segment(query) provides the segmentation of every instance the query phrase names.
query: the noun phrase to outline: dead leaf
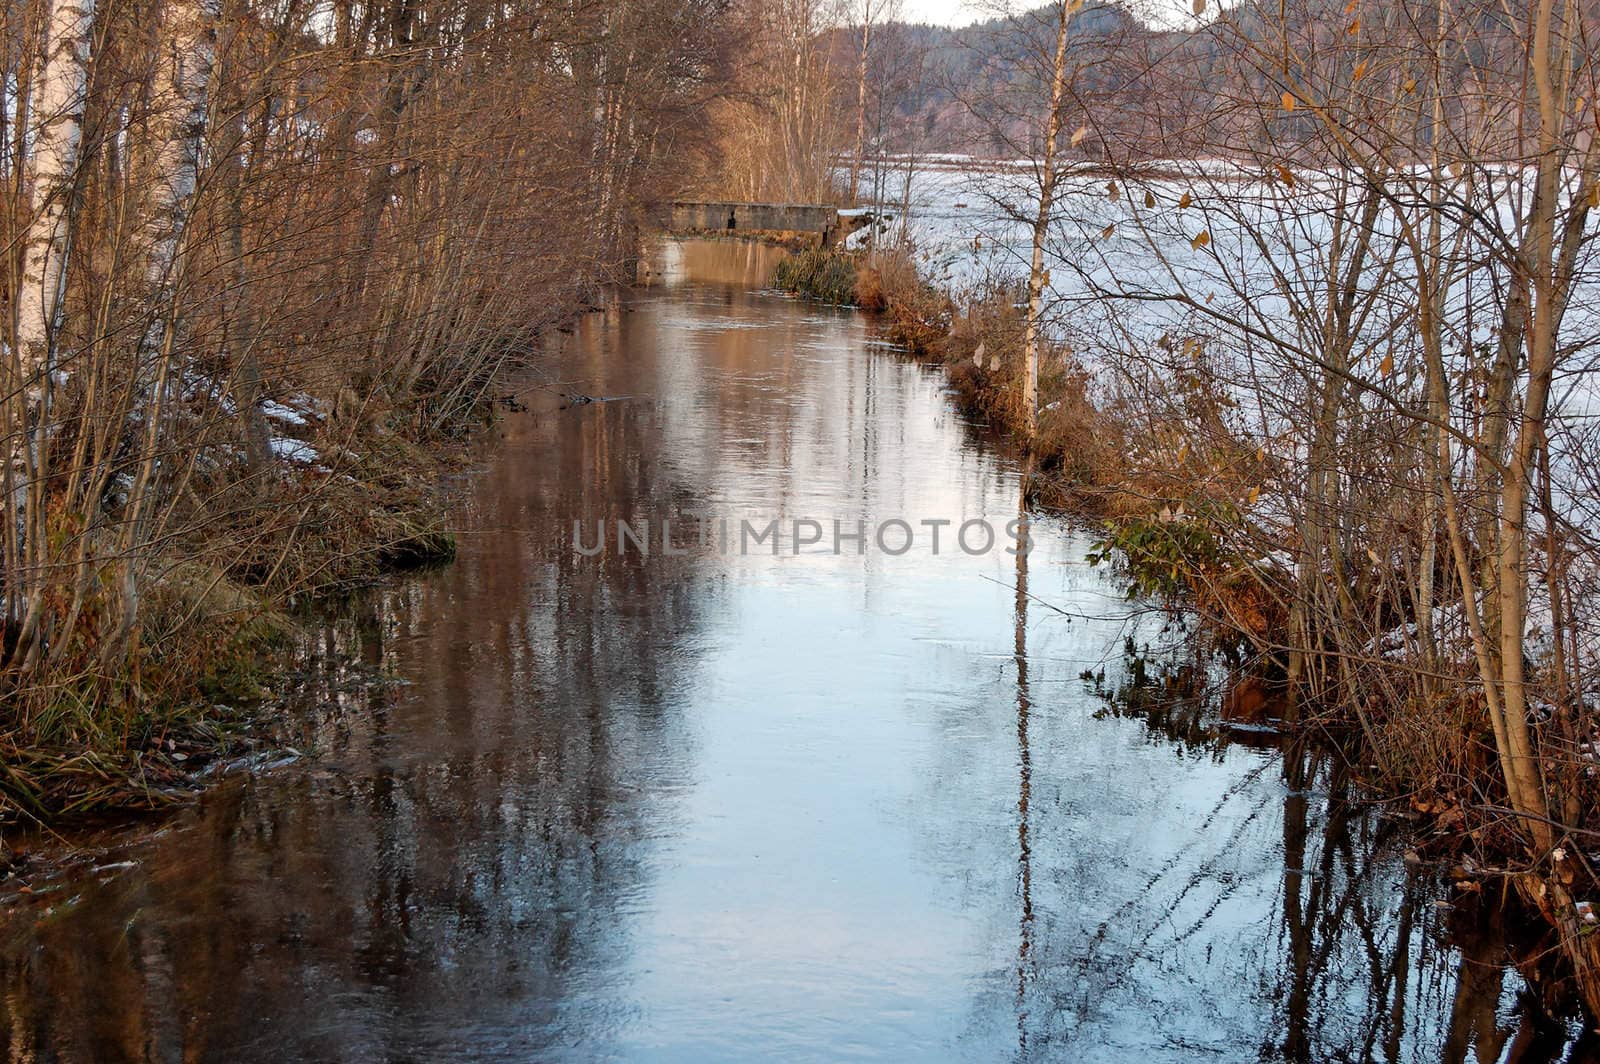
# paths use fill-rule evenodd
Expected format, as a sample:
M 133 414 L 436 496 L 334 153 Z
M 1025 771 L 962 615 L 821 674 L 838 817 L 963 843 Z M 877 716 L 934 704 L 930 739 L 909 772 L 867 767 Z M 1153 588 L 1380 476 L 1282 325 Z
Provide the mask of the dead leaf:
M 1355 66 L 1353 73 L 1353 80 L 1360 80 L 1364 75 L 1368 66 L 1367 60 L 1363 60 Z
M 1115 228 L 1115 224 L 1108 224 L 1101 233 L 1101 239 L 1108 239 L 1114 234 Z
M 1081 126 L 1072 133 L 1070 140 L 1070 146 L 1077 147 L 1088 134 L 1089 130 L 1087 126 Z
M 1392 374 L 1394 369 L 1394 361 L 1392 353 L 1385 355 L 1379 366 L 1379 371 L 1381 376 L 1386 377 Z
M 1202 230 L 1199 234 L 1194 237 L 1191 242 L 1192 248 L 1196 250 L 1203 249 L 1209 245 L 1211 238 L 1208 231 Z
M 1144 199 L 1144 205 L 1147 209 L 1156 207 L 1156 198 L 1153 191 L 1147 190 Z
M 1416 88 L 1416 80 L 1413 78 L 1407 78 L 1403 86 L 1403 91 L 1408 94 L 1414 92 Z
M 1280 163 L 1277 167 L 1277 172 L 1280 179 L 1288 188 L 1293 189 L 1296 183 L 1293 172 Z
M 1292 112 L 1296 108 L 1296 100 L 1292 93 L 1286 91 L 1282 95 L 1281 100 L 1284 110 Z
M 1114 181 L 1108 183 L 1107 192 L 1109 200 L 1114 203 L 1120 201 L 1121 193 L 1119 186 Z
M 1189 207 L 1192 202 L 1191 194 L 1187 191 L 1182 194 L 1178 203 L 1179 208 L 1182 209 Z
M 1201 16 L 1207 8 L 1207 0 L 1193 0 L 1192 10 L 1195 16 Z

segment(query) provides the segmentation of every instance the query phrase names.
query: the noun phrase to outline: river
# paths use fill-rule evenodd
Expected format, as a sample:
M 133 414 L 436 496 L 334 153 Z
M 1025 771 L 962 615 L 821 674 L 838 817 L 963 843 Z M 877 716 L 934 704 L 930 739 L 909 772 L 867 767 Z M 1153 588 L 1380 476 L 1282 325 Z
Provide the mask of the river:
M 306 756 L 225 782 L 196 804 L 11 912 L 0 954 L 8 1060 L 1255 1061 L 1562 1059 L 1571 1029 L 1534 1023 L 1495 934 L 1446 903 L 1435 870 L 1406 863 L 1404 833 L 1358 806 L 1339 772 L 1260 736 L 1231 737 L 1204 708 L 1134 690 L 1132 654 L 1182 643 L 1183 632 L 1124 596 L 1113 576 L 1085 564 L 1088 535 L 1053 517 L 1030 518 L 1031 554 L 1009 553 L 1022 483 L 1016 458 L 953 410 L 938 373 L 887 351 L 863 315 L 803 305 L 758 288 L 776 252 L 748 244 L 669 244 L 657 284 L 585 319 L 523 384 L 462 493 L 458 560 L 370 593 L 333 617 L 303 651 L 294 741 Z M 776 520 L 778 549 L 747 540 Z M 680 533 L 670 554 L 656 537 L 669 518 Z M 620 519 L 651 548 L 614 532 Z

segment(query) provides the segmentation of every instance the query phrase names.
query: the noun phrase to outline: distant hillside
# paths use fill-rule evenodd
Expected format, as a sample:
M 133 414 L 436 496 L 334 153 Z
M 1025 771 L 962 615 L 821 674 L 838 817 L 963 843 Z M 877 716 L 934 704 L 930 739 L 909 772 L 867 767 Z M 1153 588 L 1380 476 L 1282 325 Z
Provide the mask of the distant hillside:
M 961 28 L 895 22 L 876 28 L 872 52 L 874 110 L 869 123 L 886 151 L 963 152 L 998 158 L 1029 154 L 1035 146 L 1055 30 L 1054 9 L 1044 7 L 1012 19 L 995 19 Z M 1187 66 L 1203 51 L 1198 36 L 1149 28 L 1119 3 L 1090 5 L 1073 17 L 1070 52 L 1077 108 L 1087 121 L 1092 110 L 1097 125 L 1154 153 L 1176 133 L 1146 119 L 1152 72 L 1164 51 L 1180 53 Z M 833 30 L 831 45 L 842 69 L 853 69 L 860 28 Z M 1093 143 L 1082 143 L 1078 154 L 1096 155 Z
M 1275 55 L 1281 47 L 1280 19 L 1287 18 L 1296 57 L 1309 57 L 1313 79 L 1347 79 L 1360 49 L 1370 50 L 1374 68 L 1390 79 L 1386 91 L 1374 75 L 1363 86 L 1395 97 L 1408 69 L 1420 75 L 1425 64 L 1388 52 L 1386 21 L 1400 16 L 1394 6 L 1350 5 L 1344 0 L 1296 0 L 1287 6 L 1252 0 L 1226 8 L 1227 32 L 1208 27 L 1177 31 L 1150 28 L 1120 3 L 1093 4 L 1073 17 L 1070 49 L 1071 77 L 1066 129 L 1089 128 L 1071 155 L 1089 160 L 1111 155 L 1123 160 L 1213 154 L 1268 134 L 1278 143 L 1293 144 L 1310 131 L 1310 116 L 1270 113 L 1285 87 Z M 959 152 L 995 158 L 1033 155 L 1037 149 L 1058 8 L 1043 7 L 1011 19 L 996 19 L 963 28 L 895 23 L 876 28 L 871 58 L 874 107 L 868 124 L 884 151 Z M 1453 43 L 1447 65 L 1463 71 L 1470 61 L 1475 87 L 1493 93 L 1519 94 L 1523 51 L 1507 13 L 1489 0 L 1451 5 Z M 859 28 L 833 30 L 829 44 L 843 70 L 855 70 Z M 1504 86 L 1481 85 L 1484 70 L 1505 72 Z M 1514 150 L 1515 131 L 1492 131 L 1508 151 Z

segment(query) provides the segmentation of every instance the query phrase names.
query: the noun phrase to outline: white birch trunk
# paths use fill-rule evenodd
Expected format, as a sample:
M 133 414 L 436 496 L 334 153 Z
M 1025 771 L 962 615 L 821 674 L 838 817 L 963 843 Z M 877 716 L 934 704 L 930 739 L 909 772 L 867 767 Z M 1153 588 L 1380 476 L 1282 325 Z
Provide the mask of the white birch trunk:
M 873 7 L 870 1 L 863 6 L 863 19 L 857 75 L 857 107 L 855 140 L 849 180 L 849 205 L 853 207 L 857 205 L 859 178 L 865 146 L 866 130 L 867 98 Z
M 46 476 L 47 450 L 39 445 L 47 427 L 50 383 L 56 369 L 55 342 L 63 305 L 71 230 L 70 203 L 76 180 L 83 126 L 94 15 L 94 0 L 52 0 L 46 14 L 43 66 L 39 69 L 26 102 L 26 115 L 18 115 L 19 154 L 29 147 L 21 142 L 21 132 L 33 123 L 32 153 L 25 168 L 32 184 L 19 283 L 15 296 L 14 368 L 18 378 L 3 390 L 22 394 L 23 433 L 14 439 L 4 473 L 8 514 L 4 538 L 6 568 L 17 574 L 41 572 L 45 522 L 41 503 Z M 6 595 L 5 613 L 13 619 L 24 616 L 15 652 L 15 661 L 36 661 L 38 626 L 45 597 L 35 585 L 26 597 Z
M 196 189 L 207 112 L 209 83 L 215 58 L 215 27 L 219 0 L 170 0 L 165 11 L 160 58 L 152 109 L 151 133 L 155 142 L 147 194 L 145 220 L 148 242 L 147 277 L 163 296 L 168 296 L 190 202 Z
M 1043 298 L 1046 281 L 1044 251 L 1056 182 L 1056 148 L 1062 126 L 1060 113 L 1065 89 L 1067 47 L 1072 16 L 1082 4 L 1082 0 L 1064 0 L 1060 7 L 1052 73 L 1050 107 L 1046 123 L 1040 174 L 1040 197 L 1033 227 L 1025 333 L 1024 370 L 1022 395 L 1025 437 L 1031 441 L 1036 432 L 1038 366 Z
M 29 105 L 36 121 L 30 170 L 32 179 L 30 222 L 26 233 L 21 282 L 16 301 L 18 362 L 23 386 L 55 370 L 52 346 L 63 300 L 70 235 L 68 209 L 76 174 L 82 133 L 95 0 L 52 0 L 48 13 L 45 62 L 34 83 Z

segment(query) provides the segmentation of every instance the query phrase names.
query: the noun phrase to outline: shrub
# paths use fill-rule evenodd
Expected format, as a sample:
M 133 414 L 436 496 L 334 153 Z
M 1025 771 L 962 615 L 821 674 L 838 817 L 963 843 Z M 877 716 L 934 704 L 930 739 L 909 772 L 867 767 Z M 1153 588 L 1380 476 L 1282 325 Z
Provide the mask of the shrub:
M 855 255 L 824 248 L 811 248 L 783 259 L 778 265 L 772 279 L 772 286 L 831 305 L 846 306 L 856 305 L 856 286 L 857 264 Z

